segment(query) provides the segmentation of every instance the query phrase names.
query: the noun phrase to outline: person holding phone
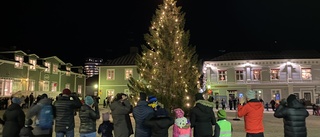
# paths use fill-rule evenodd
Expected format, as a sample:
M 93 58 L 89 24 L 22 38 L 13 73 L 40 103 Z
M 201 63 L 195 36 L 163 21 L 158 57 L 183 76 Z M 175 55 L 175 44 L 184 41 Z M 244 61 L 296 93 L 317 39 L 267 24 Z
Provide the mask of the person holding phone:
M 247 102 L 245 105 L 245 97 L 241 96 L 239 96 L 239 99 L 238 110 L 237 114 L 239 118 L 244 117 L 245 127 L 246 133 L 246 137 L 264 137 L 264 133 L 263 116 L 264 106 L 256 97 L 256 92 L 251 90 L 249 90 L 246 94 L 246 98 Z

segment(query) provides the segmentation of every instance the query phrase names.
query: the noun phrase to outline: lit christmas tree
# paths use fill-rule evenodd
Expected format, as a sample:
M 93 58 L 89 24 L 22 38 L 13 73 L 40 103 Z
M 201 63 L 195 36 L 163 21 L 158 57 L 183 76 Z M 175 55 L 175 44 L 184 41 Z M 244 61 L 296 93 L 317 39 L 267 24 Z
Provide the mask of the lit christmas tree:
M 152 19 L 148 34 L 143 35 L 147 44 L 142 46 L 142 51 L 141 55 L 138 55 L 137 60 L 138 72 L 140 76 L 139 81 L 132 78 L 129 81 L 128 87 L 136 94 L 141 91 L 147 92 L 148 95 L 155 95 L 159 101 L 167 108 L 171 107 L 179 107 L 185 109 L 186 111 L 193 106 L 194 100 L 194 96 L 199 90 L 199 80 L 200 76 L 198 62 L 198 57 L 196 53 L 196 48 L 189 45 L 190 32 L 184 30 L 184 26 L 185 22 L 184 18 L 185 14 L 181 11 L 181 7 L 176 7 L 176 0 L 164 0 L 163 4 L 159 5 Z

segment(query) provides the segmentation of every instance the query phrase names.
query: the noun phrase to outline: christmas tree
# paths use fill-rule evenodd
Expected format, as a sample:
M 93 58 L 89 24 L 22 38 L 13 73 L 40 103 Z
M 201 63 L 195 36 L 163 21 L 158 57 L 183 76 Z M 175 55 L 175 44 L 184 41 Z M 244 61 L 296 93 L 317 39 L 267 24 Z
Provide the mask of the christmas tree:
M 147 44 L 142 45 L 142 52 L 138 56 L 136 62 L 140 79 L 136 80 L 130 77 L 128 86 L 131 91 L 135 92 L 135 96 L 141 91 L 147 92 L 148 95 L 153 95 L 157 97 L 158 101 L 162 103 L 166 108 L 173 107 L 180 107 L 187 111 L 193 106 L 194 100 L 194 96 L 199 90 L 199 80 L 200 76 L 198 62 L 198 58 L 195 47 L 189 45 L 190 32 L 184 30 L 185 20 L 184 18 L 185 14 L 181 11 L 181 7 L 176 6 L 176 0 L 164 0 L 164 2 L 158 6 L 152 19 L 150 28 L 148 33 L 143 36 Z

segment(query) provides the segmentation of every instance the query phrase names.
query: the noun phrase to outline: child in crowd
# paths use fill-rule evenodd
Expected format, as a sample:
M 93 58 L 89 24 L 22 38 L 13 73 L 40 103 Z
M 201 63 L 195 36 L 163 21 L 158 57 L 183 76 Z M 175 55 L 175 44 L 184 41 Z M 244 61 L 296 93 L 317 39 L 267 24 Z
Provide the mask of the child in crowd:
M 218 111 L 217 114 L 218 119 L 216 124 L 215 126 L 214 135 L 213 137 L 227 136 L 231 137 L 232 136 L 232 132 L 233 130 L 231 122 L 230 123 L 227 119 L 226 121 L 226 114 L 225 110 L 222 109 Z
M 191 137 L 192 135 L 190 123 L 187 119 L 188 118 L 184 117 L 184 111 L 180 108 L 176 108 L 175 110 L 174 108 L 175 118 L 175 122 L 173 126 L 173 137 Z
M 111 113 L 107 112 L 102 114 L 103 122 L 99 125 L 98 130 L 98 134 L 101 134 L 101 137 L 113 137 L 113 133 L 112 132 L 114 128 L 113 123 L 111 123 L 109 119 L 110 115 L 110 114 Z

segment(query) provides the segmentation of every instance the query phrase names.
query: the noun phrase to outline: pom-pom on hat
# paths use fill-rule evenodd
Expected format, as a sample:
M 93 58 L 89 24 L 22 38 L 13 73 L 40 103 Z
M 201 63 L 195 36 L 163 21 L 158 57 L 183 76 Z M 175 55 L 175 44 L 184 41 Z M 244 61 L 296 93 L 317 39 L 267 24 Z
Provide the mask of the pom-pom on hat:
M 104 113 L 102 113 L 103 122 L 104 121 L 108 121 L 110 117 L 110 113 L 108 112 Z
M 247 91 L 246 96 L 248 100 L 255 99 L 256 97 L 256 92 L 252 90 L 248 90 L 250 91 Z
M 145 101 L 147 97 L 146 93 L 142 92 L 140 92 L 140 100 L 144 100 Z
M 287 103 L 291 103 L 292 101 L 296 99 L 296 95 L 292 94 L 290 94 L 287 99 Z
M 196 101 L 200 100 L 204 100 L 203 95 L 202 93 L 197 93 L 195 96 Z
M 90 96 L 86 96 L 85 99 L 85 104 L 89 105 L 89 106 L 93 104 L 94 102 L 93 98 Z
M 69 95 L 71 94 L 71 91 L 70 90 L 66 88 L 66 90 L 65 88 L 62 92 L 62 94 Z
M 21 102 L 20 98 L 14 97 L 12 99 L 12 103 L 19 104 L 21 104 Z
M 219 118 L 226 118 L 226 114 L 225 110 L 221 109 L 217 112 L 218 119 Z
M 181 108 L 178 108 L 174 109 L 174 110 L 176 118 L 179 118 L 184 117 L 184 112 Z

